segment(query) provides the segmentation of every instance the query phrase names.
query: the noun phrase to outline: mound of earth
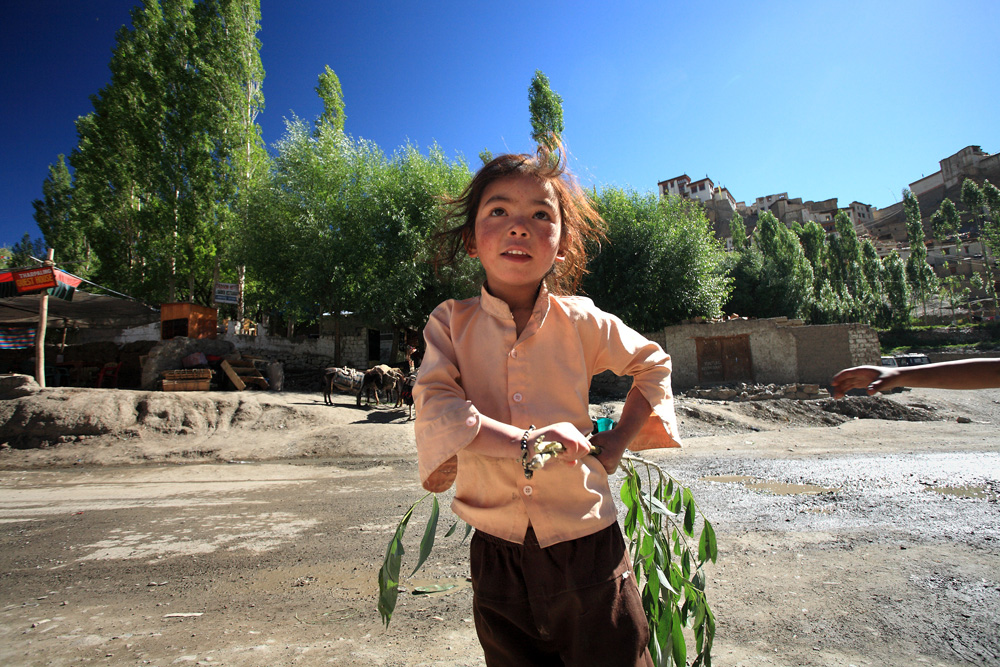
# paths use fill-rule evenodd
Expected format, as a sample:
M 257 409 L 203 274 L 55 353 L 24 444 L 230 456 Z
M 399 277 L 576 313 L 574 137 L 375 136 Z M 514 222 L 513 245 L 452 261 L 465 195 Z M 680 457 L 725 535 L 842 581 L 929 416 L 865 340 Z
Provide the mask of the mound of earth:
M 333 405 L 325 405 L 320 392 L 173 392 L 78 388 L 39 388 L 29 376 L 3 376 L 0 386 L 0 468 L 88 464 L 115 465 L 172 461 L 199 462 L 355 457 L 397 460 L 415 456 L 413 429 L 407 409 L 383 405 L 357 407 L 355 395 L 335 394 Z M 794 399 L 730 402 L 678 396 L 676 407 L 682 439 L 688 438 L 775 430 L 790 426 L 835 426 L 852 419 L 925 421 L 955 418 L 949 408 L 906 404 L 899 396 L 852 396 L 845 399 L 798 400 Z M 591 412 L 595 416 L 620 414 L 622 398 L 595 398 Z

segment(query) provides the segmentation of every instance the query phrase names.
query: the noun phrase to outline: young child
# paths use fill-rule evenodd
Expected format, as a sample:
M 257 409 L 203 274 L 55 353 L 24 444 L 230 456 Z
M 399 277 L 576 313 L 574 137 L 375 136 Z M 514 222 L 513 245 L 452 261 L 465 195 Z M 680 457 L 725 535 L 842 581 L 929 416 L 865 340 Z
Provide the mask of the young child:
M 951 389 L 978 389 L 1000 387 L 1000 359 L 966 359 L 947 362 L 904 367 L 894 367 L 861 366 L 841 370 L 833 379 L 834 398 L 841 398 L 850 390 L 864 387 L 869 395 L 899 387 L 925 387 Z
M 537 155 L 501 155 L 484 166 L 448 211 L 457 226 L 443 234 L 453 260 L 462 250 L 480 261 L 487 278 L 478 298 L 445 301 L 433 311 L 425 329 L 426 349 L 414 391 L 417 416 L 415 425 L 421 482 L 428 491 L 441 492 L 456 484 L 452 511 L 476 529 L 470 546 L 476 629 L 489 665 L 650 665 L 648 627 L 617 518 L 607 476 L 615 470 L 625 449 L 679 446 L 670 382 L 671 363 L 664 351 L 585 298 L 573 296 L 586 265 L 585 243 L 602 239 L 603 222 L 556 155 L 541 147 Z M 606 370 L 635 377 L 616 428 L 590 436 L 589 391 L 592 376 Z M 565 450 L 529 476 L 524 468 L 538 439 L 561 443 Z M 592 456 L 590 445 L 600 446 L 600 453 Z

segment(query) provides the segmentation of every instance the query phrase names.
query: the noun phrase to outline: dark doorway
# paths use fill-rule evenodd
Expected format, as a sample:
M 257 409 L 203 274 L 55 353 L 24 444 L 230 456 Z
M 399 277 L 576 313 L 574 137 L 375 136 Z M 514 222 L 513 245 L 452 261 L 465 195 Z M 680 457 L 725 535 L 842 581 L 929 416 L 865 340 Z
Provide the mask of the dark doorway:
M 749 334 L 733 336 L 695 339 L 697 351 L 699 383 L 749 382 L 753 382 L 753 376 L 750 349 Z

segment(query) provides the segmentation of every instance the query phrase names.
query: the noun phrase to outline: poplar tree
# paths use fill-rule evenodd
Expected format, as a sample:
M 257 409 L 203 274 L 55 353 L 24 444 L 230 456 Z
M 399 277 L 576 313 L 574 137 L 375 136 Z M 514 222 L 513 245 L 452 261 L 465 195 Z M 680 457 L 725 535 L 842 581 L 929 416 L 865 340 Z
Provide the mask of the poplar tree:
M 319 75 L 318 86 L 314 89 L 323 102 L 324 109 L 318 120 L 318 124 L 326 124 L 343 133 L 346 121 L 345 104 L 341 85 L 339 79 L 333 70 L 327 64 L 323 73 Z
M 546 145 L 549 149 L 553 147 L 553 140 L 558 141 L 564 131 L 562 101 L 561 97 L 551 89 L 548 77 L 537 69 L 529 87 L 529 110 L 532 130 L 531 135 L 532 140 L 538 145 Z
M 894 326 L 904 326 L 910 322 L 910 292 L 904 265 L 896 250 L 892 249 L 882 260 L 884 290 L 891 313 L 890 323 Z
M 903 189 L 902 194 L 907 233 L 910 251 L 905 264 L 906 275 L 912 297 L 923 305 L 924 314 L 926 317 L 926 304 L 928 295 L 936 289 L 937 281 L 935 274 L 927 262 L 927 251 L 925 243 L 925 234 L 918 199 L 909 189 Z
M 748 242 L 746 231 L 746 227 L 743 219 L 738 212 L 734 211 L 729 224 L 730 234 L 734 250 L 739 251 L 743 250 L 746 246 Z
M 47 245 L 55 250 L 58 265 L 81 277 L 87 278 L 93 273 L 95 260 L 86 235 L 86 231 L 81 223 L 76 208 L 73 180 L 66 163 L 64 155 L 60 154 L 55 165 L 50 165 L 48 175 L 42 185 L 43 198 L 33 202 L 35 212 L 33 216 L 46 241 Z
M 234 220 L 248 217 L 250 206 L 238 198 L 249 195 L 253 174 L 263 152 L 255 117 L 263 102 L 259 86 L 264 73 L 259 66 L 259 0 L 206 0 L 196 5 L 193 0 L 151 0 L 132 10 L 132 27 L 119 30 L 110 65 L 112 81 L 93 97 L 94 111 L 78 121 L 79 144 L 70 159 L 86 209 L 81 212 L 91 243 L 102 261 L 100 277 L 105 282 L 150 300 L 188 300 L 210 303 L 217 261 L 233 231 Z
M 996 279 L 993 267 L 989 225 L 981 213 L 986 205 L 986 199 L 982 189 L 973 181 L 967 178 L 963 183 L 961 191 L 961 199 L 966 208 L 970 211 L 977 236 L 983 249 L 983 260 L 985 279 L 983 283 L 987 295 L 993 299 L 995 309 L 997 296 L 996 291 Z
M 751 237 L 751 245 L 741 252 L 729 272 L 734 286 L 727 308 L 730 312 L 759 317 L 774 317 L 785 316 L 791 318 L 806 317 L 811 311 L 813 300 L 813 271 L 796 234 L 765 210 L 758 219 L 757 226 Z

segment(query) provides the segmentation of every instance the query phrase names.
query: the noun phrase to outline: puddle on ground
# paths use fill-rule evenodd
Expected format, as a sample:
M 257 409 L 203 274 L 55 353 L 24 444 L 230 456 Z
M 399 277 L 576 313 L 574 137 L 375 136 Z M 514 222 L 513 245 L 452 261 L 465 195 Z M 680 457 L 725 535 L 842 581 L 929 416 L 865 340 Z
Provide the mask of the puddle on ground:
M 702 481 L 740 484 L 751 489 L 777 495 L 815 495 L 837 491 L 839 487 L 830 488 L 806 484 L 794 484 L 768 480 L 762 480 L 751 476 L 735 475 L 701 477 Z
M 926 489 L 943 495 L 992 501 L 998 501 L 998 495 L 984 486 L 933 486 Z

